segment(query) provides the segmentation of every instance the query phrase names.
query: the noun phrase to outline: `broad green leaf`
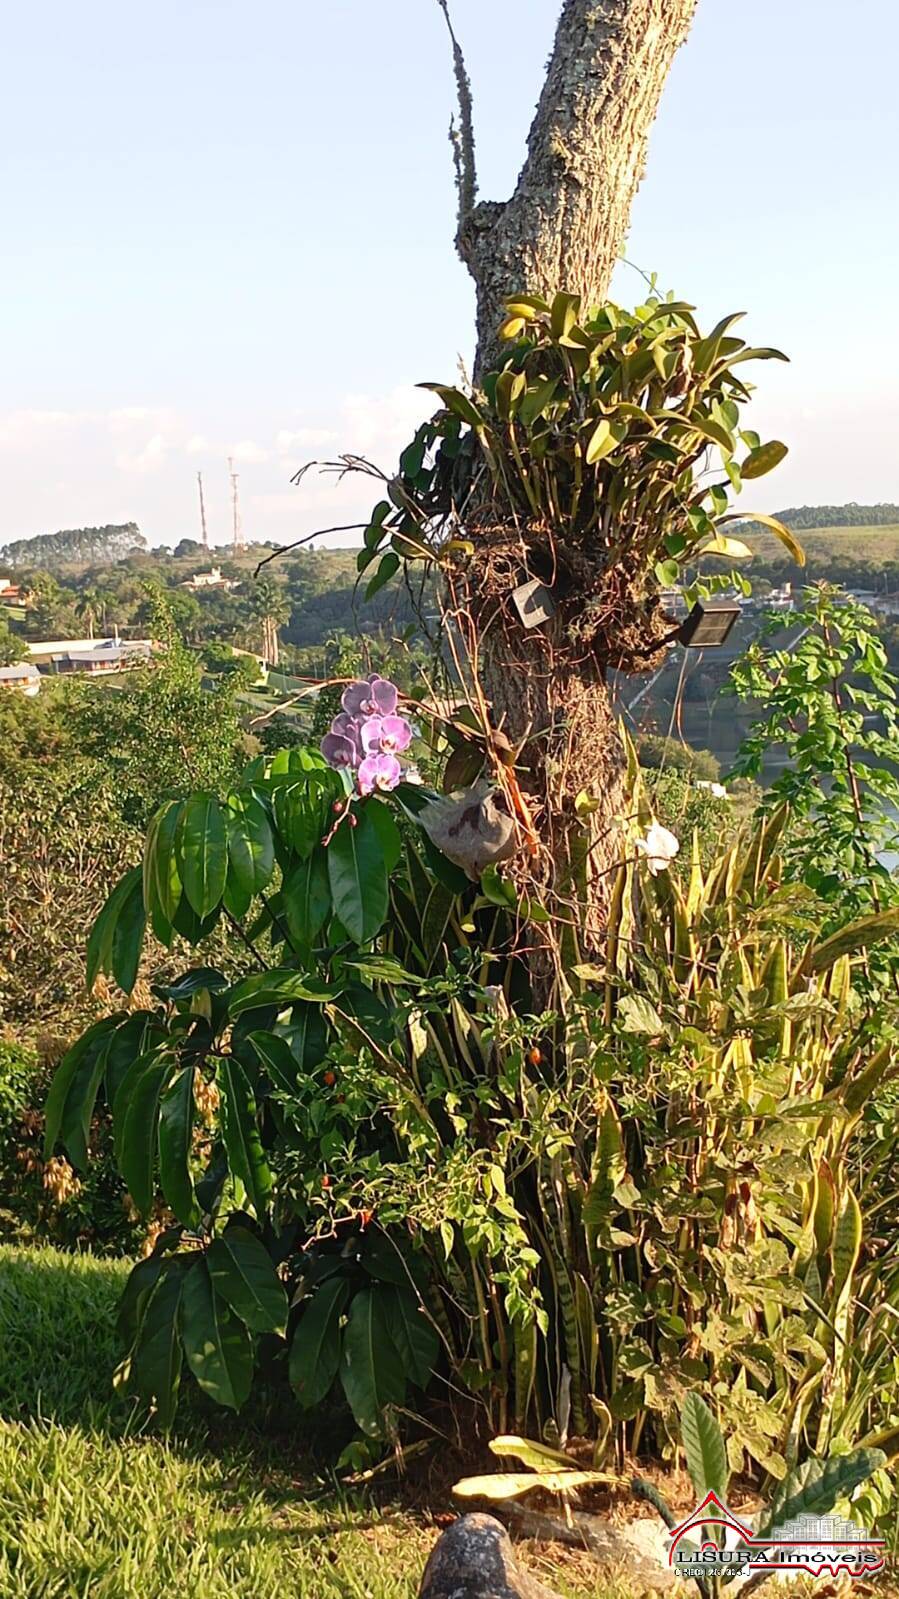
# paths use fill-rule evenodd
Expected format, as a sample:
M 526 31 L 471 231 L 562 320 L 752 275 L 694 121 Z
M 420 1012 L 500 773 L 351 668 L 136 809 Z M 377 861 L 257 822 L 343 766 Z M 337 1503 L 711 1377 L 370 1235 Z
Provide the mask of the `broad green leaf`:
M 152 1255 L 139 1261 L 131 1270 L 117 1308 L 116 1319 L 116 1331 L 121 1342 L 129 1349 L 135 1341 L 142 1316 L 150 1294 L 166 1264 L 166 1256 Z
M 623 1031 L 634 1033 L 645 1033 L 652 1036 L 657 1036 L 666 1032 L 665 1025 L 658 1012 L 649 1000 L 643 995 L 636 994 L 623 996 L 618 1002 L 616 1015 Z
M 386 585 L 395 575 L 401 564 L 399 555 L 392 551 L 388 551 L 380 559 L 377 570 L 366 586 L 365 595 L 366 601 L 370 601 L 378 591 Z
M 218 1067 L 218 1077 L 222 1093 L 222 1133 L 231 1169 L 243 1181 L 259 1220 L 264 1217 L 272 1188 L 272 1178 L 262 1146 L 257 1120 L 256 1104 L 246 1075 L 234 1056 L 221 1058 Z
M 192 909 L 202 921 L 219 905 L 225 885 L 228 863 L 228 851 L 224 818 L 218 802 L 214 796 L 199 794 L 192 796 L 183 803 L 178 830 L 178 852 L 185 895 Z
M 729 430 L 724 426 L 711 418 L 701 416 L 696 411 L 689 416 L 689 426 L 706 438 L 715 443 L 725 452 L 729 455 L 733 452 L 734 440 Z
M 392 873 L 401 859 L 403 847 L 402 837 L 391 810 L 384 802 L 373 796 L 366 801 L 365 810 L 374 825 L 380 841 L 385 864 L 388 874 Z
M 586 465 L 594 465 L 611 453 L 624 438 L 627 432 L 626 422 L 610 422 L 604 418 L 597 423 L 591 434 L 586 447 L 585 456 Z
M 230 1226 L 212 1242 L 207 1253 L 207 1262 L 211 1279 L 216 1292 L 248 1327 L 257 1332 L 286 1333 L 288 1308 L 286 1291 L 276 1271 L 270 1255 L 261 1241 L 245 1227 L 236 1224 Z
M 181 1303 L 186 1277 L 182 1270 L 161 1270 L 147 1297 L 139 1325 L 132 1363 L 132 1374 L 139 1391 L 145 1399 L 155 1401 L 159 1422 L 166 1431 L 170 1428 L 174 1419 L 182 1366 L 182 1349 L 180 1333 Z
M 533 1471 L 540 1471 L 556 1469 L 569 1470 L 578 1469 L 578 1463 L 574 1458 L 561 1451 L 555 1450 L 544 1444 L 514 1435 L 500 1435 L 489 1441 L 488 1446 L 491 1452 L 501 1458 L 514 1458 Z
M 253 1370 L 253 1348 L 249 1331 L 215 1292 L 205 1260 L 188 1273 L 184 1286 L 182 1300 L 182 1339 L 189 1366 L 201 1388 L 217 1403 L 238 1411 L 249 1395 Z
M 416 386 L 434 392 L 441 398 L 445 407 L 459 417 L 478 432 L 484 428 L 484 419 L 470 399 L 459 390 L 451 386 L 437 383 L 421 383 Z
M 242 894 L 252 899 L 268 885 L 274 869 L 274 846 L 268 814 L 260 800 L 254 794 L 236 793 L 229 796 L 225 810 L 229 863 L 229 877 L 233 876 Z
M 55 1073 L 46 1102 L 44 1150 L 46 1160 L 52 1157 L 58 1139 L 62 1140 L 72 1163 L 83 1171 L 87 1165 L 87 1143 L 96 1098 L 105 1068 L 106 1052 L 116 1025 L 116 1018 L 105 1018 L 90 1027 L 63 1057 Z
M 145 1058 L 139 1074 L 131 1083 L 131 1073 L 126 1074 L 118 1098 L 128 1091 L 122 1118 L 119 1163 L 121 1173 L 137 1210 L 144 1216 L 149 1214 L 153 1199 L 153 1182 L 157 1141 L 157 1127 L 160 1097 L 173 1065 L 172 1057 L 166 1052 L 154 1052 Z
M 788 454 L 788 447 L 780 441 L 773 440 L 752 450 L 742 463 L 740 469 L 743 480 L 758 478 L 775 468 Z
M 162 1040 L 164 1031 L 158 1016 L 149 1011 L 140 1011 L 132 1014 L 114 1030 L 110 1038 L 105 1060 L 105 1092 L 108 1106 L 114 1106 L 119 1087 L 127 1071 L 138 1057 Z
M 855 954 L 886 938 L 899 934 L 899 907 L 895 907 L 871 914 L 847 924 L 827 939 L 812 946 L 807 957 L 807 964 L 810 971 L 815 973 L 827 970 L 842 956 Z
M 312 944 L 327 919 L 331 909 L 331 895 L 329 883 L 327 851 L 319 844 L 306 859 L 299 862 L 284 880 L 281 897 L 288 929 L 293 940 L 299 945 L 307 946 Z
M 716 526 L 720 527 L 730 522 L 737 521 L 745 523 L 754 522 L 760 523 L 774 533 L 790 554 L 798 566 L 805 566 L 805 554 L 803 548 L 790 529 L 776 518 L 757 512 L 741 514 L 731 513 L 725 517 L 719 518 Z
M 289 1372 L 291 1386 L 301 1406 L 310 1409 L 326 1397 L 337 1375 L 341 1353 L 340 1319 L 349 1298 L 350 1287 L 345 1277 L 333 1277 L 322 1284 L 300 1317 L 291 1345 Z
M 752 558 L 753 551 L 742 541 L 723 535 L 717 535 L 703 544 L 693 552 L 696 557 L 709 555 L 725 557 L 731 559 L 743 559 Z
M 329 1028 L 320 1004 L 299 1002 L 292 1005 L 289 1023 L 279 1023 L 279 1030 L 287 1041 L 300 1066 L 303 1075 L 309 1076 L 323 1061 L 327 1052 L 329 1040 Z
M 520 403 L 518 413 L 521 423 L 528 428 L 546 411 L 553 399 L 560 380 L 555 377 L 548 379 L 541 379 L 534 385 L 528 387 Z
M 228 997 L 229 1014 L 235 1019 L 246 1011 L 275 1005 L 281 1010 L 301 1002 L 320 1005 L 332 1002 L 342 991 L 341 983 L 327 983 L 317 977 L 299 972 L 291 968 L 276 968 L 271 970 L 257 973 L 235 985 Z
M 145 923 L 141 867 L 135 867 L 125 874 L 115 886 L 95 920 L 88 940 L 86 964 L 87 989 L 91 990 L 100 971 L 114 978 L 122 991 L 130 993 L 136 979 L 143 942 Z
M 335 913 L 351 938 L 359 944 L 368 943 L 379 932 L 386 918 L 388 906 L 388 876 L 378 829 L 364 806 L 355 815 L 356 826 L 351 826 L 349 819 L 340 825 L 327 849 L 329 877 Z
M 423 1311 L 414 1292 L 410 1288 L 388 1287 L 381 1290 L 385 1301 L 391 1338 L 401 1354 L 410 1380 L 421 1389 L 426 1388 L 438 1359 L 440 1345 L 434 1326 Z
M 344 1336 L 340 1367 L 341 1382 L 356 1423 L 369 1436 L 378 1437 L 383 1429 L 383 1418 L 386 1407 L 400 1405 L 405 1397 L 406 1375 L 403 1357 L 393 1341 L 388 1323 L 383 1289 L 368 1289 L 357 1292 L 353 1299 Z
M 292 770 L 286 775 L 286 780 L 275 785 L 272 792 L 275 816 L 278 832 L 300 858 L 305 859 L 319 845 L 331 819 L 331 808 L 336 799 L 345 797 L 340 776 L 329 769 L 324 771 L 314 769 Z
M 574 1470 L 540 1471 L 523 1474 L 512 1473 L 490 1474 L 462 1479 L 453 1485 L 452 1493 L 461 1497 L 487 1498 L 495 1502 L 518 1497 L 539 1488 L 551 1493 L 569 1494 L 581 1487 L 596 1484 L 624 1483 L 625 1479 L 618 1479 L 608 1473 L 598 1471 Z
M 287 1040 L 279 1035 L 259 1030 L 248 1034 L 248 1040 L 276 1089 L 291 1095 L 297 1091 L 300 1078 L 300 1064 Z
M 195 1069 L 191 1066 L 182 1070 L 162 1095 L 159 1114 L 159 1141 L 160 1181 L 165 1199 L 179 1221 L 187 1228 L 194 1229 L 198 1224 L 200 1217 L 190 1172 L 190 1160 L 193 1131 L 194 1109 L 193 1089 Z
M 756 1539 L 765 1539 L 775 1535 L 780 1527 L 802 1515 L 825 1516 L 831 1512 L 839 1500 L 848 1498 L 856 1487 L 887 1464 L 885 1455 L 880 1449 L 862 1448 L 845 1455 L 835 1456 L 827 1460 L 809 1459 L 789 1474 L 778 1486 L 767 1516 L 756 1533 Z
M 691 1391 L 685 1396 L 681 1410 L 681 1432 L 688 1470 L 697 1496 L 700 1500 L 713 1490 L 721 1502 L 725 1500 L 729 1473 L 725 1445 L 718 1423 L 696 1391 Z
M 154 814 L 147 831 L 144 853 L 143 869 L 144 902 L 147 910 L 156 924 L 159 913 L 170 925 L 182 895 L 182 888 L 177 855 L 177 837 L 182 805 L 182 801 L 174 800 L 164 805 Z

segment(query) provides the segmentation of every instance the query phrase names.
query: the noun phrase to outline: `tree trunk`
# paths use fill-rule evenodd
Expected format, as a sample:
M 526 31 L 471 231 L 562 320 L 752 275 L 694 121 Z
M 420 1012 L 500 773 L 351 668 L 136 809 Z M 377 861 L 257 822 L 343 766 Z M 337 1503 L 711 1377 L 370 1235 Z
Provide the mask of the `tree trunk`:
M 645 166 L 649 134 L 672 59 L 688 33 L 698 0 L 565 0 L 543 89 L 528 139 L 528 153 L 513 196 L 506 202 L 482 202 L 461 213 L 456 243 L 477 287 L 477 374 L 490 369 L 505 298 L 517 291 L 551 295 L 561 288 L 581 295 L 586 305 L 601 303 L 626 236 L 632 204 Z M 473 165 L 468 188 L 460 184 L 460 194 L 474 194 Z M 466 157 L 473 164 L 473 141 Z
M 528 153 L 514 193 L 507 202 L 477 202 L 471 96 L 463 59 L 452 32 L 462 123 L 454 137 L 460 212 L 456 244 L 478 288 L 475 380 L 495 366 L 502 349 L 497 337 L 506 299 L 517 292 L 551 296 L 561 289 L 580 295 L 586 307 L 602 303 L 626 236 L 630 210 L 645 164 L 649 132 L 673 56 L 688 32 L 698 0 L 564 0 L 545 82 L 528 140 Z M 534 810 L 539 851 L 519 872 L 523 887 L 530 881 L 561 920 L 580 919 L 587 946 L 600 944 L 607 910 L 611 868 L 622 852 L 619 822 L 626 808 L 624 757 L 601 661 L 563 646 L 551 623 L 528 634 L 496 617 L 495 602 L 484 602 L 474 582 L 467 604 L 478 636 L 479 673 L 494 726 L 523 748 L 517 770 L 521 785 Z M 537 989 L 548 999 L 545 967 Z M 571 917 L 576 893 L 581 911 Z

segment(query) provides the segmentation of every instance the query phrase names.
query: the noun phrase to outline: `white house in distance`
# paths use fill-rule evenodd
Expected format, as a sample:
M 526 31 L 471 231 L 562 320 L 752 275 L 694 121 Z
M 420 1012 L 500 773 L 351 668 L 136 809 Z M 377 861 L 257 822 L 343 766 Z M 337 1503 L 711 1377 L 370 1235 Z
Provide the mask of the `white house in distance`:
M 121 639 L 116 636 L 102 639 L 68 639 L 31 642 L 27 644 L 30 660 L 42 672 L 49 675 L 65 675 L 84 672 L 93 675 L 121 671 L 146 662 L 151 658 L 154 647 L 153 641 L 148 639 Z
M 179 585 L 194 592 L 199 591 L 219 590 L 230 591 L 237 586 L 236 582 L 223 576 L 219 567 L 215 566 L 209 571 L 194 574 Z
M 0 691 L 8 690 L 21 692 L 28 697 L 35 697 L 40 691 L 40 674 L 36 666 L 31 661 L 24 661 L 5 666 L 0 666 Z

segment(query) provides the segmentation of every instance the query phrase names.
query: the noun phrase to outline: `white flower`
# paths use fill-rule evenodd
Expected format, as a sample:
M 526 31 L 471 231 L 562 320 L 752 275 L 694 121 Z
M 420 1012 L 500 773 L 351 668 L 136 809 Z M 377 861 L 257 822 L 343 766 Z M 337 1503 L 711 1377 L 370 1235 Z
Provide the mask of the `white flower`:
M 670 862 L 679 851 L 679 841 L 670 831 L 654 821 L 647 831 L 646 838 L 636 839 L 636 848 L 638 852 L 644 854 L 651 874 L 655 875 L 668 868 Z

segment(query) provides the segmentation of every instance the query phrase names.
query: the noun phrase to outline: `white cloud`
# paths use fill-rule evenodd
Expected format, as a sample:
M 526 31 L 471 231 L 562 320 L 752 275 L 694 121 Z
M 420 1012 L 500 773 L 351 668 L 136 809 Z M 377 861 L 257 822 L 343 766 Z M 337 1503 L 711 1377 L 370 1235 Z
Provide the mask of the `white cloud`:
M 251 439 L 245 439 L 235 445 L 229 446 L 226 454 L 237 462 L 248 464 L 263 464 L 269 460 L 271 452 Z
M 287 455 L 299 450 L 317 447 L 334 442 L 338 436 L 334 429 L 302 426 L 294 430 L 281 429 L 276 436 L 275 445 L 279 454 Z
M 165 434 L 156 433 L 137 451 L 119 453 L 116 457 L 116 464 L 122 472 L 142 474 L 155 471 L 161 466 L 168 446 Z

